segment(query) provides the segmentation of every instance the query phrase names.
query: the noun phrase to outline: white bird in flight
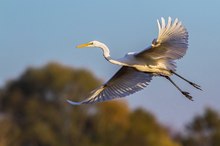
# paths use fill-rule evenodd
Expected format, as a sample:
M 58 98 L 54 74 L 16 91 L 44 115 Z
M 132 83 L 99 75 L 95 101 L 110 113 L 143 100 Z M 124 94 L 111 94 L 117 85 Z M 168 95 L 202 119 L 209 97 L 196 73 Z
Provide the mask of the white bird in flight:
M 122 66 L 114 76 L 108 81 L 99 87 L 94 90 L 89 94 L 85 100 L 78 102 L 74 102 L 68 99 L 67 102 L 73 105 L 88 104 L 96 103 L 123 97 L 127 96 L 141 90 L 148 85 L 151 80 L 153 76 L 158 76 L 163 77 L 170 81 L 184 96 L 191 100 L 193 99 L 190 93 L 182 90 L 171 80 L 170 76 L 174 74 L 175 75 L 187 82 L 194 87 L 201 90 L 200 86 L 186 79 L 175 72 L 176 70 L 175 60 L 182 58 L 185 54 L 188 47 L 188 33 L 186 29 L 178 19 L 175 19 L 173 23 L 170 16 L 166 25 L 165 20 L 162 16 L 161 21 L 157 20 L 159 32 L 157 38 L 153 40 L 151 45 L 147 48 L 140 52 L 136 53 L 132 52 L 126 54 L 123 58 L 117 59 L 112 59 L 110 56 L 110 52 L 108 48 L 105 44 L 98 41 L 92 41 L 88 43 L 79 45 L 78 44 L 77 48 L 91 47 L 100 48 L 102 49 L 104 58 L 111 63 Z

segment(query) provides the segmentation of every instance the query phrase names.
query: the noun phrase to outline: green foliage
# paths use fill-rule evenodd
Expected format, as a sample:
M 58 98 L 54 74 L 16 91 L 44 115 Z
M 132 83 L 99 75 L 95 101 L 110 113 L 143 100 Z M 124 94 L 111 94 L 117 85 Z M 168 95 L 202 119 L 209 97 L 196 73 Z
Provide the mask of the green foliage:
M 83 146 L 110 146 L 114 145 L 129 146 L 143 145 L 156 146 L 177 146 L 178 144 L 172 141 L 166 129 L 161 126 L 156 120 L 152 114 L 140 109 L 134 111 L 130 111 L 127 104 L 122 101 L 113 101 L 92 105 L 72 106 L 66 103 L 64 99 L 68 98 L 78 100 L 82 99 L 89 91 L 100 85 L 100 81 L 95 78 L 90 72 L 80 69 L 75 69 L 57 64 L 53 63 L 40 68 L 28 68 L 18 79 L 10 81 L 4 88 L 0 90 L 0 146 L 68 146 L 72 145 Z M 218 134 L 217 136 L 212 138 L 218 138 Z
M 140 109 L 136 109 L 130 116 L 131 125 L 128 132 L 129 136 L 128 140 L 131 141 L 128 143 L 132 146 L 136 144 L 136 145 L 140 145 L 159 146 L 177 146 L 179 145 L 172 141 L 171 141 L 169 136 L 167 130 L 157 123 L 156 118 L 155 120 L 154 116 L 149 113 L 146 113 L 144 110 Z
M 184 146 L 220 146 L 220 116 L 218 112 L 210 108 L 207 108 L 204 113 L 203 115 L 199 115 L 195 117 L 194 118 L 186 127 L 186 131 L 185 135 L 182 135 L 178 138 Z

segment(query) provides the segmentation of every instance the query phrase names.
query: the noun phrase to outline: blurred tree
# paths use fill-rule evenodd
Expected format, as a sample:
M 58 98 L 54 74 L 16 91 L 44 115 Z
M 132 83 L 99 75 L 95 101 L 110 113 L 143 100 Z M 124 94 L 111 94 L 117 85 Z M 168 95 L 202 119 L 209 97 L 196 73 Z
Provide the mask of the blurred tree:
M 138 109 L 131 113 L 130 115 L 130 119 L 131 123 L 130 128 L 127 134 L 128 134 L 128 139 L 127 137 L 128 142 L 128 146 L 140 145 L 153 146 L 180 146 L 172 140 L 171 139 L 168 134 L 168 131 L 159 124 L 158 123 L 152 114 L 148 113 L 145 111 L 141 109 Z
M 80 132 L 81 130 L 79 125 L 83 125 L 84 118 L 86 117 L 86 107 L 71 107 L 65 102 L 65 98 L 70 97 L 76 99 L 83 96 L 92 89 L 99 85 L 101 83 L 92 74 L 85 70 L 81 69 L 77 70 L 54 63 L 52 63 L 38 69 L 32 68 L 27 69 L 17 80 L 10 81 L 6 86 L 1 94 L 0 103 L 0 110 L 2 114 L 7 116 L 9 118 L 1 121 L 6 124 L 6 132 L 2 131 L 0 133 L 7 134 L 7 131 L 12 131 L 12 126 L 13 128 L 12 135 L 8 136 L 8 145 L 14 146 L 39 145 L 64 146 L 70 144 L 72 136 L 72 134 L 77 141 L 81 137 Z M 71 128 L 79 132 L 73 133 L 70 132 L 69 128 Z M 81 119 L 78 122 L 76 119 Z M 71 119 L 75 118 L 75 120 Z
M 68 146 L 72 145 L 83 146 L 110 146 L 114 145 L 129 146 L 143 145 L 156 146 L 177 146 L 178 144 L 172 141 L 166 129 L 155 120 L 154 116 L 140 109 L 134 111 L 130 111 L 127 104 L 122 101 L 112 101 L 93 105 L 71 106 L 65 102 L 65 98 L 72 98 L 75 100 L 79 100 L 86 95 L 89 91 L 98 86 L 101 82 L 97 79 L 88 71 L 80 69 L 75 69 L 54 63 L 52 63 L 40 68 L 28 68 L 18 79 L 10 81 L 0 90 L 0 146 Z
M 206 109 L 203 115 L 199 115 L 195 117 L 194 118 L 186 127 L 186 132 L 183 134 L 179 134 L 177 139 L 184 145 L 182 146 L 220 146 L 220 116 L 218 112 L 210 108 L 206 108 Z

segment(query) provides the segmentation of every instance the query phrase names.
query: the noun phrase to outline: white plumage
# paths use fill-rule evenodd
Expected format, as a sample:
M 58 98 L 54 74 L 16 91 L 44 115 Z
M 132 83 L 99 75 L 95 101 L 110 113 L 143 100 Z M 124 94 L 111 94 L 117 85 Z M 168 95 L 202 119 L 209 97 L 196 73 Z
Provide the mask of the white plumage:
M 187 92 L 181 90 L 170 78 L 171 75 L 174 74 L 187 82 L 197 89 L 201 90 L 200 86 L 186 79 L 179 75 L 175 72 L 176 66 L 174 61 L 184 56 L 188 47 L 188 33 L 186 29 L 178 19 L 175 19 L 173 23 L 172 20 L 169 16 L 167 25 L 164 18 L 161 18 L 161 22 L 157 20 L 159 32 L 157 38 L 153 40 L 151 45 L 149 47 L 138 53 L 134 53 L 134 52 L 126 54 L 124 58 L 116 59 L 112 59 L 110 56 L 110 52 L 107 46 L 100 42 L 96 41 L 92 41 L 88 43 L 77 46 L 77 48 L 92 47 L 97 47 L 102 49 L 105 59 L 111 63 L 116 64 L 122 66 L 119 70 L 111 79 L 101 86 L 94 90 L 88 95 L 86 99 L 80 102 L 75 102 L 67 100 L 69 103 L 74 105 L 87 104 L 105 101 L 123 97 L 127 96 L 141 90 L 148 85 L 151 80 L 153 76 L 159 76 L 164 77 L 170 81 L 183 95 L 192 100 L 192 96 Z

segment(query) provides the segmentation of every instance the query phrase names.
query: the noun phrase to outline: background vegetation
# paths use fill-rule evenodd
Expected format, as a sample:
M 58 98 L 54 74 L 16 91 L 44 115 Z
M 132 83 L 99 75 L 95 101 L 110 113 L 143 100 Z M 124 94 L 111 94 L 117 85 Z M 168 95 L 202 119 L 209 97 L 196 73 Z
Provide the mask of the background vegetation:
M 53 63 L 40 68 L 29 68 L 18 78 L 14 80 L 8 81 L 0 91 L 0 146 L 88 146 L 111 146 L 115 145 L 126 146 L 190 146 L 220 146 L 220 117 L 218 112 L 210 108 L 205 109 L 204 113 L 195 117 L 187 125 L 183 132 L 170 132 L 168 128 L 160 124 L 152 114 L 142 109 L 130 110 L 126 102 L 119 100 L 92 105 L 72 106 L 66 103 L 64 99 L 68 98 L 78 100 L 83 97 L 91 90 L 102 82 L 87 70 L 72 68 Z

